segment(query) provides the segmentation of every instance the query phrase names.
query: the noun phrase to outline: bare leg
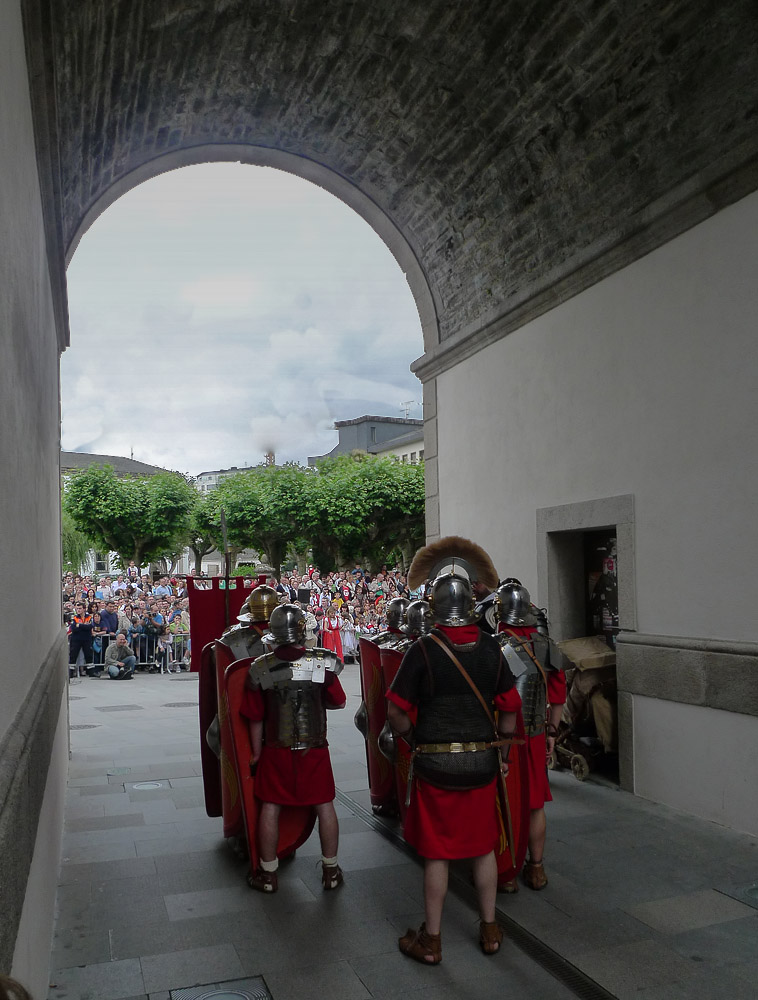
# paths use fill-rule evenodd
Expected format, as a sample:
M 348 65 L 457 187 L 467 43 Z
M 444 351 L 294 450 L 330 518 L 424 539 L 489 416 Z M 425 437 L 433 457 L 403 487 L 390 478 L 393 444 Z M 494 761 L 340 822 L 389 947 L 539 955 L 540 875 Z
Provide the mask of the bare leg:
M 531 810 L 530 817 L 528 844 L 529 848 L 530 860 L 535 863 L 540 863 L 543 858 L 544 846 L 546 835 L 546 817 L 544 808 Z
M 276 860 L 278 840 L 280 805 L 272 803 L 262 803 L 258 823 L 258 831 L 259 851 L 261 860 L 270 862 Z
M 490 923 L 495 922 L 495 908 L 497 889 L 497 863 L 494 852 L 473 859 L 473 879 L 477 891 L 481 920 Z
M 335 858 L 338 852 L 339 826 L 337 817 L 333 802 L 315 805 L 319 826 L 319 833 L 322 855 L 327 858 Z
M 439 859 L 426 859 L 424 871 L 424 897 L 426 924 L 426 929 L 429 934 L 435 935 L 440 934 L 441 917 L 448 886 L 448 876 L 449 864 L 447 860 Z

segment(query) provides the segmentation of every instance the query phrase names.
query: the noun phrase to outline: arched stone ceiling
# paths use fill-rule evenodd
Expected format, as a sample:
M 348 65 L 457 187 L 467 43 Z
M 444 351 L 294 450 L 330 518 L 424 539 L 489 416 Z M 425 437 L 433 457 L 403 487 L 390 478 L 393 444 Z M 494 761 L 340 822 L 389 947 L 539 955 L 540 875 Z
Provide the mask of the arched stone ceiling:
M 572 0 L 416 0 L 75 0 L 54 0 L 51 40 L 56 95 L 62 229 L 66 247 L 111 187 L 150 173 L 149 163 L 171 152 L 217 144 L 271 148 L 325 168 L 384 213 L 405 239 L 426 277 L 435 304 L 441 341 L 461 339 L 641 231 L 688 199 L 754 162 L 758 149 L 758 22 L 754 0 Z

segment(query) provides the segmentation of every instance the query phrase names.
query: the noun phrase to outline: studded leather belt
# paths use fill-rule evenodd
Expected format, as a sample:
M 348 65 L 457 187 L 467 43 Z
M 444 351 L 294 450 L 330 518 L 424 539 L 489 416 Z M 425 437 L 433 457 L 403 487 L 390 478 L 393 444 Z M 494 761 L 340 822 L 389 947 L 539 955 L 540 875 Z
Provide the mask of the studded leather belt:
M 423 744 L 420 744 L 415 747 L 415 751 L 422 754 L 435 753 L 455 753 L 485 751 L 502 745 L 510 741 L 502 740 L 489 742 L 479 741 Z

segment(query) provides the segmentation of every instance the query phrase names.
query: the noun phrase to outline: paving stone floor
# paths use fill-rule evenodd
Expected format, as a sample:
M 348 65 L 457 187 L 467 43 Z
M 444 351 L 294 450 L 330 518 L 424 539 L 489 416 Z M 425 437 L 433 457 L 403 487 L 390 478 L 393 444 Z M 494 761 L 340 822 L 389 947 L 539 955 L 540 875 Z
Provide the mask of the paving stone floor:
M 485 958 L 476 946 L 477 918 L 464 889 L 450 894 L 445 911 L 442 966 L 425 969 L 397 952 L 396 936 L 422 920 L 421 870 L 415 858 L 366 818 L 369 804 L 363 743 L 351 721 L 360 699 L 357 667 L 347 666 L 342 678 L 349 697 L 347 711 L 329 714 L 330 738 L 341 827 L 340 862 L 347 878 L 344 888 L 328 895 L 321 891 L 315 834 L 281 870 L 279 894 L 269 897 L 249 891 L 244 882 L 246 867 L 223 844 L 220 819 L 206 817 L 203 801 L 197 721 L 196 675 L 139 675 L 131 682 L 83 679 L 70 682 L 71 754 L 65 834 L 57 900 L 57 924 L 51 959 L 49 1000 L 173 1000 L 171 991 L 222 982 L 227 990 L 261 976 L 274 1000 L 359 1000 L 483 1000 L 508 998 L 558 1000 L 576 995 L 508 939 L 497 957 Z M 499 909 L 615 997 L 645 1000 L 758 997 L 758 908 L 758 850 L 758 841 L 628 795 L 615 787 L 558 773 L 552 779 L 555 801 L 549 806 L 548 889 L 499 898 Z

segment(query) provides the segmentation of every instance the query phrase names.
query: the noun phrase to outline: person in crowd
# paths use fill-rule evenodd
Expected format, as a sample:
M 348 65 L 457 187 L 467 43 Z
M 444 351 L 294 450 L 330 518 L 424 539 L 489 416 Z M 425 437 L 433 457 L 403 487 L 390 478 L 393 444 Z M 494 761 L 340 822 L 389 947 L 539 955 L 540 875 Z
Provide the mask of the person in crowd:
M 103 666 L 105 650 L 107 646 L 108 631 L 101 621 L 101 613 L 96 610 L 92 616 L 93 624 L 92 634 L 93 648 L 93 664 L 97 666 Z M 106 641 L 106 646 L 103 645 Z
M 333 602 L 328 608 L 322 617 L 320 626 L 321 630 L 321 644 L 323 647 L 334 651 L 341 661 L 343 658 L 343 650 L 340 631 L 341 623 L 337 605 Z
M 102 638 L 102 646 L 104 651 L 107 651 L 108 643 L 114 638 L 119 628 L 117 604 L 115 599 L 109 598 L 106 602 L 105 608 L 100 613 L 101 628 L 105 629 L 105 633 Z
M 121 591 L 126 590 L 128 584 L 127 583 L 123 575 L 124 574 L 119 574 L 116 581 L 112 585 L 112 593 L 114 597 Z
M 111 679 L 132 679 L 137 661 L 135 651 L 128 645 L 126 633 L 118 632 L 115 638 L 106 651 L 104 665 L 106 671 Z
M 343 603 L 340 609 L 339 623 L 343 654 L 344 663 L 355 661 L 357 648 L 356 633 L 356 628 L 349 607 L 347 603 Z
M 96 671 L 93 662 L 92 632 L 94 623 L 91 615 L 87 614 L 84 603 L 80 600 L 75 603 L 74 616 L 69 627 L 69 670 L 70 676 L 75 676 L 80 650 L 84 658 L 84 666 L 81 671 L 82 675 L 94 676 Z
M 293 605 L 280 605 L 271 612 L 270 631 L 275 650 L 256 659 L 250 671 L 250 686 L 245 688 L 240 712 L 248 720 L 251 748 L 251 765 L 255 770 L 255 794 L 261 803 L 258 827 L 259 866 L 248 874 L 248 885 L 263 893 L 275 893 L 278 888 L 278 864 L 277 851 L 280 809 L 284 805 L 313 805 L 317 812 L 321 848 L 322 886 L 327 891 L 337 889 L 344 881 L 338 862 L 339 825 L 334 805 L 335 787 L 327 740 L 326 710 L 344 708 L 347 698 L 338 677 L 343 665 L 333 652 L 324 650 L 319 658 L 305 656 L 305 612 Z M 308 732 L 301 733 L 298 721 L 302 715 L 302 703 L 308 700 L 307 714 L 313 725 Z M 292 678 L 297 664 L 298 680 Z
M 158 585 L 152 589 L 155 596 L 171 596 L 173 592 L 169 583 L 169 578 L 165 576 L 160 578 Z

